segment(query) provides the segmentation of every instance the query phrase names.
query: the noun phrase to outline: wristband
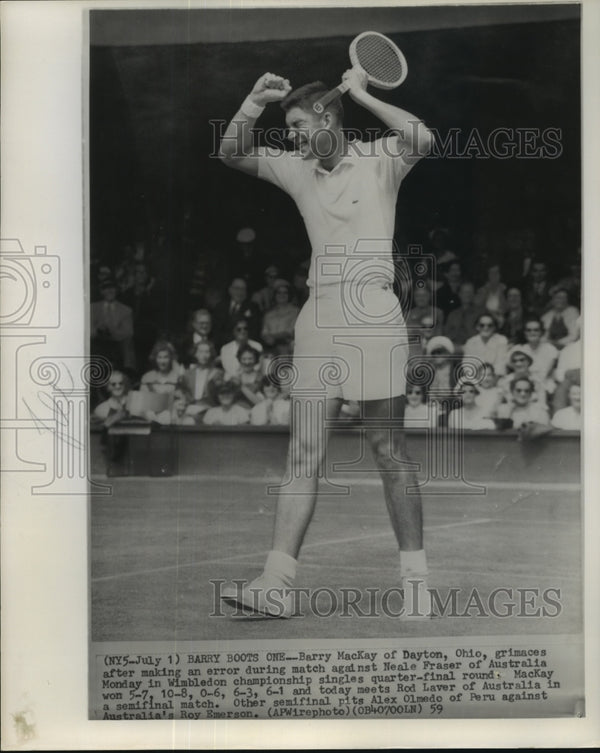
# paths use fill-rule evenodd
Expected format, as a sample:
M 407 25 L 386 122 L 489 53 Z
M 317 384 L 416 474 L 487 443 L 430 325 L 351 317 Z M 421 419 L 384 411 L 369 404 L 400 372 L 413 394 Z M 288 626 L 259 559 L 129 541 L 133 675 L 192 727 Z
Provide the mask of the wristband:
M 241 105 L 240 110 L 243 114 L 250 118 L 257 118 L 261 115 L 265 108 L 262 106 L 258 105 L 250 99 L 250 96 L 248 96 Z

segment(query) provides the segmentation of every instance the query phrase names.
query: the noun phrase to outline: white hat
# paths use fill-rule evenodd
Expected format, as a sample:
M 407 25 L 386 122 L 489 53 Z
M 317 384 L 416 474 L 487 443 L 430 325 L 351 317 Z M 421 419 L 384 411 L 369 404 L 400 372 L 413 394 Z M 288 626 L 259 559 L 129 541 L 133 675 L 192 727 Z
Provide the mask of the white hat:
M 516 345 L 510 350 L 509 355 L 509 361 L 512 360 L 513 355 L 519 354 L 524 355 L 528 359 L 530 363 L 533 363 L 533 359 L 531 355 L 526 351 L 522 345 Z
M 245 227 L 240 229 L 236 237 L 236 241 L 240 243 L 249 243 L 253 242 L 256 238 L 255 230 L 249 227 Z
M 428 342 L 426 346 L 426 352 L 429 356 L 435 349 L 444 348 L 448 353 L 452 354 L 455 352 L 455 348 L 451 340 L 447 337 L 438 335 L 431 338 Z

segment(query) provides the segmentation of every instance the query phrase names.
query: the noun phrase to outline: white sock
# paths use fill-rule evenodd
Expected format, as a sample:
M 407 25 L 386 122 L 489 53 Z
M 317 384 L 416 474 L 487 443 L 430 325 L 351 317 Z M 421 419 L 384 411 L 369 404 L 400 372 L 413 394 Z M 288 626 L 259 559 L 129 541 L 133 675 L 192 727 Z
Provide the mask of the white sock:
M 297 560 L 282 551 L 271 550 L 268 555 L 264 569 L 264 574 L 280 582 L 282 586 L 291 587 L 295 579 L 296 575 Z
M 420 576 L 426 577 L 428 573 L 425 549 L 420 550 L 406 551 L 400 551 L 400 573 L 401 577 Z

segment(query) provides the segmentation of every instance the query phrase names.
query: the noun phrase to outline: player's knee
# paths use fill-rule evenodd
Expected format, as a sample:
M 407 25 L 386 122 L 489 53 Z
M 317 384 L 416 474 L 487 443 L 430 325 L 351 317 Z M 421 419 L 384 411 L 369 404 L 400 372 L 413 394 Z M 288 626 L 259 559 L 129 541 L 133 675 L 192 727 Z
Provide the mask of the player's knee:
M 370 436 L 370 442 L 374 458 L 378 467 L 383 470 L 397 470 L 399 462 L 409 460 L 408 456 L 406 452 L 405 443 L 396 437 L 390 437 L 390 432 L 372 432 Z
M 305 438 L 296 438 L 290 444 L 290 460 L 294 467 L 300 471 L 315 472 L 319 469 L 323 459 L 323 452 L 320 444 L 309 439 Z

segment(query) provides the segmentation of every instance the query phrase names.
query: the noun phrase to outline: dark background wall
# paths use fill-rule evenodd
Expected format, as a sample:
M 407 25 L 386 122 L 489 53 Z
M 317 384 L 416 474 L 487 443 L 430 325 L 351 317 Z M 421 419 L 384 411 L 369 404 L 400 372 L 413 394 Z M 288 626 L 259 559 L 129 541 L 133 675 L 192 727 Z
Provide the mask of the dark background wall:
M 300 258 L 309 252 L 303 224 L 290 199 L 272 186 L 229 170 L 212 157 L 217 127 L 210 121 L 228 121 L 259 75 L 268 70 L 288 77 L 295 86 L 318 78 L 333 86 L 348 65 L 348 44 L 356 32 L 371 27 L 389 34 L 403 50 L 409 63 L 409 77 L 399 89 L 377 95 L 418 115 L 443 136 L 452 128 L 460 129 L 459 142 L 463 147 L 474 128 L 485 138 L 494 128 L 560 128 L 562 154 L 556 159 L 443 158 L 434 156 L 423 161 L 405 180 L 398 203 L 397 238 L 399 245 L 422 242 L 434 223 L 452 227 L 454 250 L 471 262 L 490 247 L 494 255 L 510 254 L 510 232 L 532 230 L 536 253 L 556 265 L 575 253 L 580 241 L 580 62 L 578 6 L 538 6 L 452 9 L 426 8 L 296 10 L 92 12 L 90 24 L 90 159 L 92 256 L 115 262 L 126 244 L 141 240 L 149 248 L 157 247 L 172 261 L 161 270 L 170 298 L 185 287 L 191 264 L 200 250 L 219 253 L 233 242 L 237 229 L 248 224 L 256 229 L 261 247 L 273 256 Z M 363 129 L 378 126 L 378 122 L 346 97 L 346 125 Z M 284 125 L 280 108 L 271 106 L 259 122 L 264 127 Z

